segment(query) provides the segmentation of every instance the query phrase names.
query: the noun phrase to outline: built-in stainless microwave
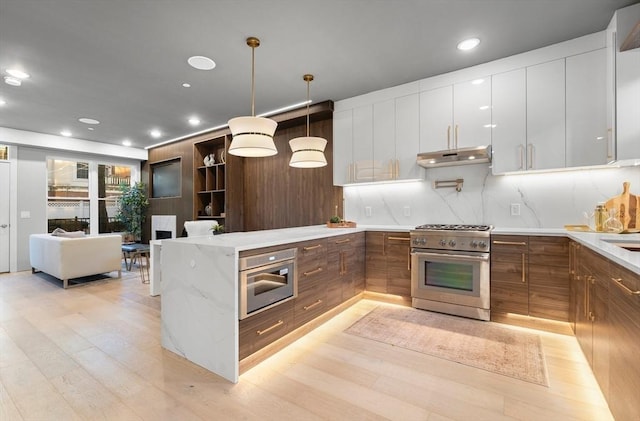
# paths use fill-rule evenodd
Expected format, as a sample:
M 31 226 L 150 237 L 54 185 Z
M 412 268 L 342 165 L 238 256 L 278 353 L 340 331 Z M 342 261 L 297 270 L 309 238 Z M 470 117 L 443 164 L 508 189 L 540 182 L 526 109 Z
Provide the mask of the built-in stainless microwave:
M 297 296 L 296 262 L 296 248 L 292 248 L 263 254 L 239 258 L 239 319 L 241 320 L 294 298 Z

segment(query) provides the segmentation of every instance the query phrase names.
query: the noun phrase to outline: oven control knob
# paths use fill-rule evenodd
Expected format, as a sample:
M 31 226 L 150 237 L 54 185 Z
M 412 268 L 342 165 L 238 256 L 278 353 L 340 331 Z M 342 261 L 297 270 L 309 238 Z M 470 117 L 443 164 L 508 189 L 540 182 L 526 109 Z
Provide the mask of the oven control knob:
M 471 247 L 473 248 L 477 248 L 478 246 L 478 242 L 477 242 L 474 240 L 473 239 L 470 243 Z
M 455 247 L 456 245 L 456 241 L 452 240 L 450 240 L 448 244 L 449 244 L 450 247 Z
M 444 245 L 445 247 L 447 243 L 446 242 L 444 239 L 442 239 L 439 241 L 439 245 L 444 247 Z
M 484 241 L 480 241 L 479 244 L 480 247 L 484 249 L 487 248 L 487 243 Z
M 421 245 L 424 245 L 422 246 L 426 245 L 427 241 L 425 238 L 421 238 L 420 241 Z

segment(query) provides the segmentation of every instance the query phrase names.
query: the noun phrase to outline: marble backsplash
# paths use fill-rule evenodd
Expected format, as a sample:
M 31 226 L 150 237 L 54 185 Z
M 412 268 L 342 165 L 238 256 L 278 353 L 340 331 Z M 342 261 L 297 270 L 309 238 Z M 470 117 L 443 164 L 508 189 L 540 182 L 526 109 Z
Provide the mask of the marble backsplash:
M 566 224 L 585 224 L 584 212 L 592 213 L 597 203 L 622 193 L 622 183 L 629 180 L 631 194 L 640 195 L 640 166 L 540 173 L 494 176 L 487 164 L 423 169 L 424 179 L 420 181 L 351 186 L 344 187 L 344 200 L 345 218 L 363 225 L 390 225 L 413 226 L 429 223 L 491 224 L 498 227 L 512 228 L 561 228 Z M 460 193 L 453 187 L 434 189 L 435 180 L 452 180 L 462 178 L 464 182 Z M 519 205 L 520 215 L 511 215 L 512 204 Z

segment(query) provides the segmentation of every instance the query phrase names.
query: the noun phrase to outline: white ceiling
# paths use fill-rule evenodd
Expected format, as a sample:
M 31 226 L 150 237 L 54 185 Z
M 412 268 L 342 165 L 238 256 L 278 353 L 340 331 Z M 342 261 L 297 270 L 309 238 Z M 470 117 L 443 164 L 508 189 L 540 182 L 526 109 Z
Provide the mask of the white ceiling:
M 130 138 L 134 147 L 142 147 L 226 123 L 229 118 L 250 114 L 251 49 L 244 43 L 247 36 L 257 36 L 263 43 L 256 50 L 256 114 L 306 100 L 306 85 L 301 75 L 312 72 L 311 95 L 312 101 L 339 100 L 516 54 L 605 29 L 616 9 L 639 2 L 635 0 L 221 0 L 0 0 L 0 71 L 4 77 L 6 68 L 22 68 L 32 76 L 19 88 L 0 83 L 0 97 L 8 103 L 0 109 L 0 126 L 51 134 L 67 129 L 77 138 L 116 144 Z M 192 54 L 212 57 L 218 65 L 213 71 L 198 71 L 185 62 Z M 459 52 L 455 47 L 458 41 L 475 35 L 483 42 L 472 52 Z M 92 131 L 77 119 L 85 116 L 102 122 Z M 203 121 L 197 129 L 189 126 L 186 119 L 194 114 Z M 147 132 L 157 127 L 165 134 L 159 139 L 152 139 Z M 182 88 L 183 81 L 191 84 L 192 88 Z

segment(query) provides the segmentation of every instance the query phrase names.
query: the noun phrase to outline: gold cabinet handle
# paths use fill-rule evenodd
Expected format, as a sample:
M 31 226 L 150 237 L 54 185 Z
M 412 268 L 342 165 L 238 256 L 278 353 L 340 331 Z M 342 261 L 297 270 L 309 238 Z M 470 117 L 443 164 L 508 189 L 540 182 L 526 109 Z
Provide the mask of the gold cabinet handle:
M 500 245 L 514 245 L 525 246 L 528 244 L 525 242 L 517 242 L 507 241 L 495 240 L 494 239 L 493 244 Z
M 382 251 L 382 255 L 385 256 L 386 256 L 386 246 L 387 234 L 385 233 L 383 233 Z
M 589 313 L 589 320 L 592 322 L 596 321 L 595 320 L 595 315 L 591 310 Z
M 585 283 L 585 289 L 584 310 L 584 316 L 587 317 L 589 316 L 590 290 L 590 289 L 589 285 L 591 276 L 587 275 L 584 279 Z
M 450 124 L 447 128 L 447 149 L 451 149 L 450 138 L 451 127 Z
M 352 240 L 349 238 L 345 239 L 343 239 L 337 240 L 335 242 L 335 244 L 342 244 L 350 242 Z
M 389 238 L 388 236 L 388 240 L 397 241 L 410 241 L 410 238 L 408 237 L 394 237 L 390 236 Z
M 343 275 L 347 273 L 346 264 L 346 252 L 341 252 L 340 255 L 340 275 Z
M 321 244 L 317 244 L 319 245 L 309 246 L 303 247 L 303 251 L 309 251 L 320 248 L 323 246 Z
M 395 172 L 394 179 L 398 179 L 399 177 L 399 159 L 396 159 L 395 162 Z
M 522 283 L 526 283 L 526 276 L 525 271 L 526 267 L 525 262 L 526 258 L 525 253 L 521 253 L 522 263 L 521 267 L 522 271 Z
M 456 125 L 455 128 L 455 136 L 454 147 L 457 148 L 458 146 L 458 125 Z
M 407 270 L 410 271 L 411 271 L 411 248 L 408 248 L 407 251 Z
M 319 299 L 317 301 L 307 306 L 304 306 L 303 308 L 305 311 L 313 308 L 322 303 L 322 301 L 323 300 Z
M 307 272 L 303 272 L 304 277 L 305 276 L 309 276 L 323 271 L 322 267 L 319 267 L 311 271 Z
M 617 285 L 621 287 L 624 291 L 630 295 L 636 295 L 636 296 L 640 295 L 640 290 L 638 290 L 634 291 L 630 289 L 625 285 L 624 284 L 622 278 L 611 278 Z
M 518 144 L 519 156 L 520 160 L 518 169 L 521 170 L 525 169 L 524 168 L 524 160 L 525 150 L 524 146 L 520 144 L 519 146 Z
M 257 335 L 262 335 L 284 324 L 284 321 L 282 320 L 278 320 L 275 324 L 265 329 L 256 331 Z

